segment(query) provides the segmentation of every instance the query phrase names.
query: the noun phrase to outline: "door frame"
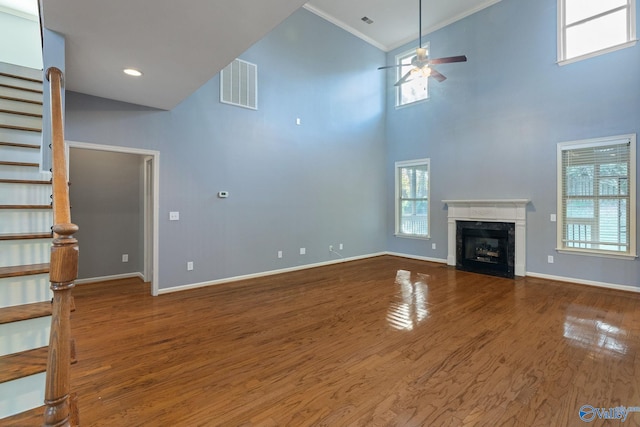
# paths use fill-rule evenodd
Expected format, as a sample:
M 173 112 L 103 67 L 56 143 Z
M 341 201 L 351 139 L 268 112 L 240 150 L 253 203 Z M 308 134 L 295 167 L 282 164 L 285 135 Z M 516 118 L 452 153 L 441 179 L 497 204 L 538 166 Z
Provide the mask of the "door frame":
M 143 269 L 144 281 L 151 281 L 151 295 L 158 296 L 159 244 L 159 171 L 160 151 L 151 150 L 74 141 L 65 141 L 65 151 L 67 162 L 67 178 L 69 174 L 69 148 L 75 148 L 100 151 L 133 154 L 142 156 L 142 170 L 144 209 L 144 223 L 143 227 L 144 239 L 144 265 Z M 152 193 L 150 198 L 148 192 Z

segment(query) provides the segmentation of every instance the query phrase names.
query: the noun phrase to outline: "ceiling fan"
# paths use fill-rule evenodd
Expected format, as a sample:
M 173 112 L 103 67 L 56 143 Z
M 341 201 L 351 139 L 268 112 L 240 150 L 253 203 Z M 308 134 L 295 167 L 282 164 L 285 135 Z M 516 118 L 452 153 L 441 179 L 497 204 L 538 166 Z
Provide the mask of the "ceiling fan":
M 426 48 L 422 48 L 422 25 L 421 21 L 422 15 L 422 0 L 419 0 L 419 46 L 416 50 L 416 54 L 411 61 L 413 68 L 402 76 L 394 85 L 399 86 L 411 80 L 416 77 L 432 77 L 439 82 L 446 80 L 446 77 L 433 68 L 432 65 L 461 62 L 467 62 L 467 57 L 463 55 L 449 57 L 430 59 L 428 58 Z M 402 67 L 409 64 L 395 64 L 397 65 L 383 66 L 378 68 L 378 70 Z

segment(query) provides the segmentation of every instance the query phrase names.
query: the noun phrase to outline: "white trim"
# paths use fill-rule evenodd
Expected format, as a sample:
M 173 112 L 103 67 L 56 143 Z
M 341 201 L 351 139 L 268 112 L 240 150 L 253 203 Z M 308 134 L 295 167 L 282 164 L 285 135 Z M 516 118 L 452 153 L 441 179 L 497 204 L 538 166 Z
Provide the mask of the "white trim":
M 31 21 L 35 22 L 39 22 L 39 17 L 30 13 L 23 11 L 4 6 L 0 6 L 0 13 L 10 14 L 11 15 Z
M 447 252 L 447 265 L 456 266 L 456 249 L 457 221 L 472 221 L 503 222 L 515 224 L 515 259 L 514 272 L 515 276 L 526 276 L 526 210 L 529 199 L 487 199 L 483 200 L 442 200 L 448 207 Z
M 346 31 L 370 44 L 375 47 L 383 51 L 387 52 L 392 49 L 390 49 L 386 46 L 378 42 L 372 38 L 357 30 L 327 13 L 307 3 L 303 5 L 303 9 L 304 8 L 318 16 L 323 19 L 333 24 Z
M 67 167 L 69 167 L 69 148 L 78 148 L 91 150 L 135 154 L 145 156 L 151 156 L 153 159 L 153 223 L 153 268 L 151 292 L 153 296 L 158 296 L 159 259 L 159 189 L 160 167 L 160 152 L 155 150 L 142 149 L 127 147 L 107 145 L 75 141 L 65 141 L 65 146 L 67 162 Z
M 377 253 L 306 265 L 245 275 L 226 278 L 205 282 L 183 285 L 159 290 L 159 295 L 212 286 L 244 280 L 271 276 L 273 275 L 304 270 L 324 266 L 377 257 L 386 255 L 420 261 L 431 262 L 441 264 L 447 264 L 447 260 L 443 259 L 426 257 L 403 253 L 391 252 L 387 251 Z M 526 272 L 526 276 L 548 280 L 598 287 L 608 289 L 619 290 L 640 293 L 640 287 L 608 283 L 568 277 L 550 275 L 532 272 Z
M 557 63 L 560 66 L 564 66 L 573 63 L 588 59 L 612 52 L 635 46 L 638 40 L 636 39 L 620 44 L 599 50 L 582 55 L 563 60 L 558 60 Z
M 389 45 L 385 45 L 377 41 L 331 15 L 307 3 L 302 7 L 309 11 L 361 39 L 384 52 L 388 52 L 406 44 L 419 38 L 417 34 L 406 37 Z M 423 36 L 436 31 L 454 23 L 497 3 L 502 0 L 487 0 L 470 9 L 468 9 L 463 12 L 448 19 L 440 22 L 421 32 Z
M 481 3 L 470 9 L 468 9 L 461 13 L 453 17 L 429 27 L 422 32 L 422 37 L 443 28 L 467 17 L 493 5 L 500 2 L 502 0 L 488 0 Z M 419 38 L 419 36 L 418 35 L 405 38 L 388 46 L 386 51 L 390 51 Z
M 395 219 L 394 232 L 394 236 L 399 237 L 405 237 L 417 239 L 430 239 L 431 235 L 431 203 L 431 171 L 430 158 L 420 158 L 420 159 L 400 161 L 396 161 L 394 165 L 394 184 L 395 188 L 394 205 L 394 215 Z M 420 235 L 400 233 L 400 203 L 399 180 L 399 168 L 414 166 L 420 166 L 425 164 L 427 167 L 427 179 L 428 183 L 427 192 L 427 234 L 423 236 Z
M 565 22 L 566 8 L 566 0 L 557 0 L 557 65 L 562 66 L 598 56 L 626 48 L 635 46 L 637 41 L 636 34 L 636 9 L 635 0 L 628 0 L 627 5 L 621 8 L 628 9 L 627 22 L 628 28 L 627 41 L 616 45 L 593 51 L 574 57 L 566 58 L 566 28 L 575 24 L 573 23 L 567 26 Z M 611 13 L 615 8 L 603 13 L 585 18 L 583 21 L 587 22 L 598 18 L 598 15 L 605 15 Z
M 447 264 L 447 259 L 433 258 L 402 253 L 392 252 L 386 252 L 385 255 L 394 256 L 398 257 L 411 259 L 442 264 Z
M 551 275 L 539 273 L 531 272 L 527 272 L 526 275 L 530 277 L 563 282 L 576 284 L 581 285 L 585 285 L 602 288 L 640 293 L 640 287 L 602 282 L 588 280 L 575 278 Z
M 275 270 L 271 270 L 263 272 L 225 278 L 209 281 L 171 287 L 169 288 L 159 289 L 158 293 L 159 295 L 217 285 L 239 281 L 270 276 L 280 274 L 304 270 L 319 267 L 376 257 L 386 255 L 386 252 L 380 252 L 371 254 L 316 263 Z
M 636 174 L 637 165 L 636 148 L 636 133 L 628 134 L 562 142 L 557 143 L 556 168 L 556 186 L 557 204 L 556 208 L 559 213 L 556 223 L 556 252 L 578 255 L 596 256 L 608 258 L 627 259 L 635 260 L 637 258 L 636 223 L 636 195 L 637 191 Z M 564 247 L 563 237 L 565 220 L 562 208 L 563 202 L 562 185 L 563 181 L 562 164 L 562 152 L 582 148 L 590 148 L 611 145 L 623 142 L 629 140 L 630 148 L 629 156 L 630 164 L 628 173 L 629 199 L 629 253 L 617 253 L 613 251 L 604 251 Z
M 135 273 L 128 273 L 113 275 L 98 277 L 89 278 L 81 279 L 77 279 L 73 282 L 77 285 L 81 285 L 91 283 L 107 281 L 123 279 L 135 278 L 139 278 L 144 281 L 144 276 L 140 271 Z

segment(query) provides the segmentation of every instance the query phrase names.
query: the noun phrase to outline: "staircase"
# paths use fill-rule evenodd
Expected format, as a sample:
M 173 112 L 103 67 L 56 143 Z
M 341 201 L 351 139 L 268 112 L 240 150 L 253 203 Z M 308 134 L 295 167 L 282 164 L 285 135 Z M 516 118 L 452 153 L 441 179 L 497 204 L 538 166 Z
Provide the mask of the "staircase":
M 53 218 L 51 202 L 51 173 L 40 171 L 42 114 L 42 71 L 0 63 L 0 367 L 0 425 L 41 425 L 43 421 L 47 359 L 52 311 L 49 271 Z

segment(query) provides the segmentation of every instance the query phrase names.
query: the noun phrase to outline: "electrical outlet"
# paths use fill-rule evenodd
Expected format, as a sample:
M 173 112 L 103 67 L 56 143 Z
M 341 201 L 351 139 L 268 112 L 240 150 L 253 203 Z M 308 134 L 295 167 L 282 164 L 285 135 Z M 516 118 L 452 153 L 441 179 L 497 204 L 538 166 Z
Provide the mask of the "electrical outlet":
M 179 219 L 179 212 L 173 211 L 169 213 L 169 217 L 170 221 L 178 221 Z
M 556 220 L 556 214 L 550 214 L 550 221 L 552 222 L 556 222 L 557 218 Z
M 554 263 L 554 257 L 551 255 L 549 255 L 548 258 L 548 263 Z
M 124 262 L 128 262 L 128 254 L 122 254 L 122 260 L 123 264 Z
M 343 245 L 341 242 L 339 245 L 339 250 L 343 250 Z
M 277 256 L 279 259 L 283 257 L 283 253 L 281 250 L 277 252 Z
M 187 262 L 187 271 L 192 271 L 194 268 L 194 264 L 191 260 L 190 262 Z
M 333 252 L 333 245 L 329 245 L 329 251 L 332 252 Z
M 306 248 L 300 248 L 299 252 L 301 256 L 302 255 L 305 255 L 306 253 Z
M 436 243 L 432 243 L 432 249 L 435 250 L 436 248 Z

